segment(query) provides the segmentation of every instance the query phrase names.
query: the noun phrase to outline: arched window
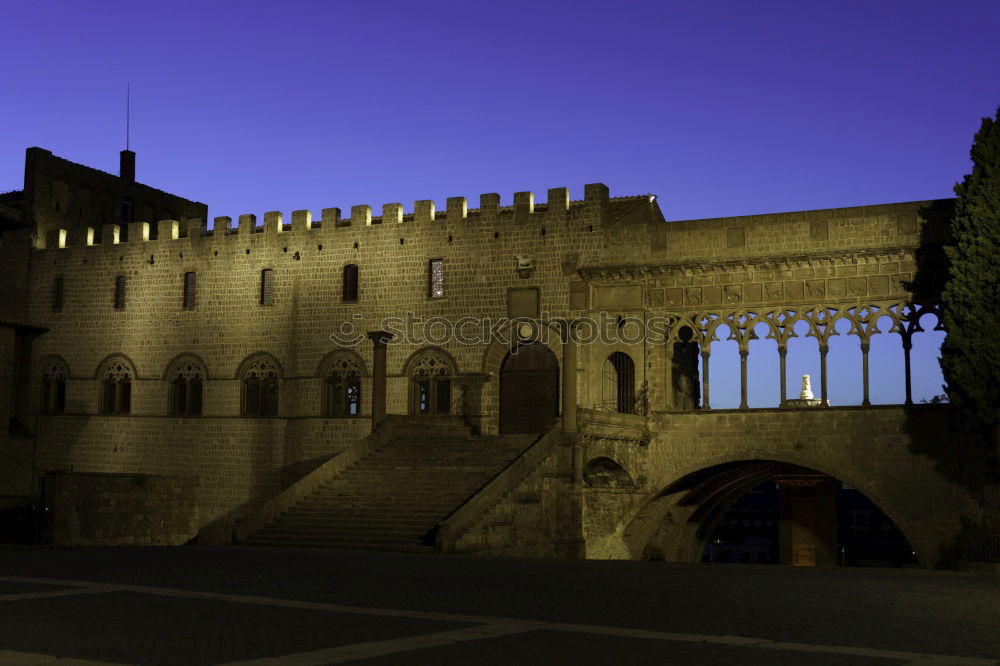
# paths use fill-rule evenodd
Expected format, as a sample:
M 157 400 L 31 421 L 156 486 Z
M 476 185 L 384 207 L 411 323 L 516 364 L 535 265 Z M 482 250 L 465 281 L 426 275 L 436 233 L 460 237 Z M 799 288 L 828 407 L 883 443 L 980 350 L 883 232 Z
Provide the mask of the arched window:
M 349 264 L 344 266 L 343 271 L 343 302 L 356 302 L 358 299 L 358 266 L 355 264 Z
M 411 412 L 415 414 L 435 414 L 446 415 L 451 412 L 451 392 L 452 382 L 455 372 L 450 360 L 440 352 L 430 350 L 424 352 L 411 363 L 409 374 L 411 381 Z
M 101 382 L 100 413 L 105 415 L 116 414 L 129 414 L 131 410 L 131 386 L 134 376 L 134 372 L 130 364 L 124 358 L 115 358 L 106 362 L 100 375 Z
M 635 372 L 634 363 L 628 354 L 621 352 L 615 352 L 608 356 L 603 365 L 602 374 L 602 409 L 624 413 L 635 413 Z
M 170 383 L 170 414 L 176 416 L 200 416 L 202 412 L 202 405 L 203 385 L 205 374 L 202 364 L 193 357 L 184 357 L 173 364 L 168 374 L 168 379 Z
M 66 382 L 68 371 L 64 363 L 60 359 L 52 358 L 43 362 L 41 376 L 41 386 L 42 392 L 40 402 L 40 412 L 45 413 L 64 413 L 66 402 Z
M 242 416 L 257 417 L 272 417 L 278 415 L 279 385 L 279 374 L 275 363 L 266 357 L 256 357 L 244 366 L 241 379 L 242 389 L 241 412 Z
M 333 358 L 326 371 L 324 386 L 324 412 L 326 416 L 335 417 L 346 417 L 359 416 L 361 412 L 361 378 L 363 374 L 360 362 L 354 355 L 348 352 L 338 352 Z

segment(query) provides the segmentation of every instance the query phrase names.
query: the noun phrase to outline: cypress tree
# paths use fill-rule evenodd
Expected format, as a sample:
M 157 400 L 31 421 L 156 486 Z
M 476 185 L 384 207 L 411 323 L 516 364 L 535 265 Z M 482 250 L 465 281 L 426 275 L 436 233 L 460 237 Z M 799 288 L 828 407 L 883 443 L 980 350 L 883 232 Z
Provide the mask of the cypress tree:
M 950 400 L 958 410 L 967 434 L 980 435 L 995 453 L 1000 433 L 1000 107 L 995 119 L 984 118 L 971 148 L 972 172 L 954 187 L 957 197 L 955 212 L 951 222 L 952 240 L 945 249 L 949 265 L 943 295 L 943 323 L 948 333 L 941 349 L 941 364 Z

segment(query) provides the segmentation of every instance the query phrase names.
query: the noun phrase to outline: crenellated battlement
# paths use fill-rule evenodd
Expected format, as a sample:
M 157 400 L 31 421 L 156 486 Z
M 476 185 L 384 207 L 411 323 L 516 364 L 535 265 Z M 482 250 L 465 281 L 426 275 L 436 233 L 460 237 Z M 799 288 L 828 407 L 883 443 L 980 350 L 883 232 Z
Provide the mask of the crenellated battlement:
M 648 195 L 610 199 L 607 185 L 595 183 L 585 185 L 583 200 L 570 201 L 568 187 L 549 188 L 546 203 L 536 203 L 534 192 L 514 192 L 512 205 L 502 206 L 499 193 L 486 193 L 479 196 L 479 208 L 469 208 L 467 197 L 448 197 L 444 211 L 436 211 L 434 200 L 416 200 L 410 212 L 405 211 L 402 203 L 386 203 L 378 215 L 369 204 L 352 205 L 346 217 L 338 207 L 323 208 L 319 219 L 314 219 L 310 210 L 292 211 L 289 224 L 278 210 L 264 213 L 261 224 L 255 214 L 239 214 L 235 226 L 232 216 L 215 216 L 212 230 L 207 227 L 206 220 L 199 218 L 170 219 L 129 223 L 125 234 L 119 224 L 104 224 L 97 228 L 88 226 L 72 232 L 64 228 L 53 229 L 36 239 L 35 249 L 41 250 L 83 246 L 102 246 L 153 242 L 160 243 L 172 241 L 198 243 L 207 238 L 237 238 L 260 234 L 267 238 L 281 235 L 326 234 L 354 230 L 390 227 L 400 225 L 442 223 L 446 224 L 555 223 L 568 222 L 576 211 L 595 213 L 598 221 L 602 221 L 610 201 L 647 200 Z

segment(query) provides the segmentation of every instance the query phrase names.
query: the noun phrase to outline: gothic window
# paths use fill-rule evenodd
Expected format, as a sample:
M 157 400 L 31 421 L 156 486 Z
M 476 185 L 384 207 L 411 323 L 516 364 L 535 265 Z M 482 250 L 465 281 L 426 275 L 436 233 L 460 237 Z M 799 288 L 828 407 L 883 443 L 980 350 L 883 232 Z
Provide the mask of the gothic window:
M 343 296 L 342 300 L 345 302 L 356 302 L 358 299 L 358 266 L 355 264 L 349 264 L 344 266 L 343 271 Z
M 274 281 L 273 270 L 268 268 L 261 271 L 260 296 L 260 305 L 273 305 L 273 285 Z
M 61 275 L 54 278 L 52 300 L 52 311 L 57 313 L 62 311 L 64 295 L 64 279 Z
M 336 354 L 330 364 L 325 379 L 325 415 L 332 417 L 346 417 L 357 416 L 361 414 L 361 379 L 362 373 L 360 364 L 354 355 L 345 352 Z
M 203 386 L 205 373 L 200 363 L 191 357 L 182 359 L 174 364 L 168 376 L 170 383 L 170 414 L 176 416 L 200 416 L 202 412 L 202 402 Z
M 241 380 L 242 386 L 242 415 L 252 417 L 272 417 L 278 415 L 279 381 L 278 371 L 275 363 L 265 357 L 259 357 L 247 364 L 243 372 Z
M 186 272 L 184 275 L 183 302 L 183 307 L 187 309 L 194 308 L 196 303 L 196 272 Z
M 108 415 L 113 414 L 129 414 L 131 410 L 131 393 L 133 374 L 131 366 L 123 359 L 118 358 L 106 363 L 101 376 L 100 413 Z
M 444 263 L 443 259 L 431 259 L 428 264 L 428 294 L 431 299 L 444 297 Z
M 64 413 L 66 402 L 66 381 L 68 372 L 64 363 L 57 359 L 48 359 L 43 364 L 41 376 L 41 385 L 42 393 L 40 401 L 40 412 L 45 413 Z
M 425 351 L 411 366 L 410 372 L 411 384 L 411 412 L 415 414 L 441 414 L 446 415 L 451 412 L 451 388 L 454 372 L 451 362 L 440 352 L 432 351 Z
M 615 352 L 608 356 L 603 365 L 602 372 L 602 409 L 624 413 L 635 413 L 635 372 L 634 363 L 629 355 L 623 352 Z

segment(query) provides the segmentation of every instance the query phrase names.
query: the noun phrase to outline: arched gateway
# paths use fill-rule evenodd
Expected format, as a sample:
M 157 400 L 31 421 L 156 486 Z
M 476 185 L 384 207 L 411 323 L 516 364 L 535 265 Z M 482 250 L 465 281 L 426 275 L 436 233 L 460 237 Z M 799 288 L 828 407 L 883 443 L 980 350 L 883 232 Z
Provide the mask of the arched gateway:
M 499 427 L 501 434 L 526 433 L 541 433 L 550 429 L 558 415 L 559 390 L 559 364 L 553 352 L 544 345 L 537 343 L 527 343 L 515 347 L 506 357 L 501 367 L 500 378 L 500 414 Z

